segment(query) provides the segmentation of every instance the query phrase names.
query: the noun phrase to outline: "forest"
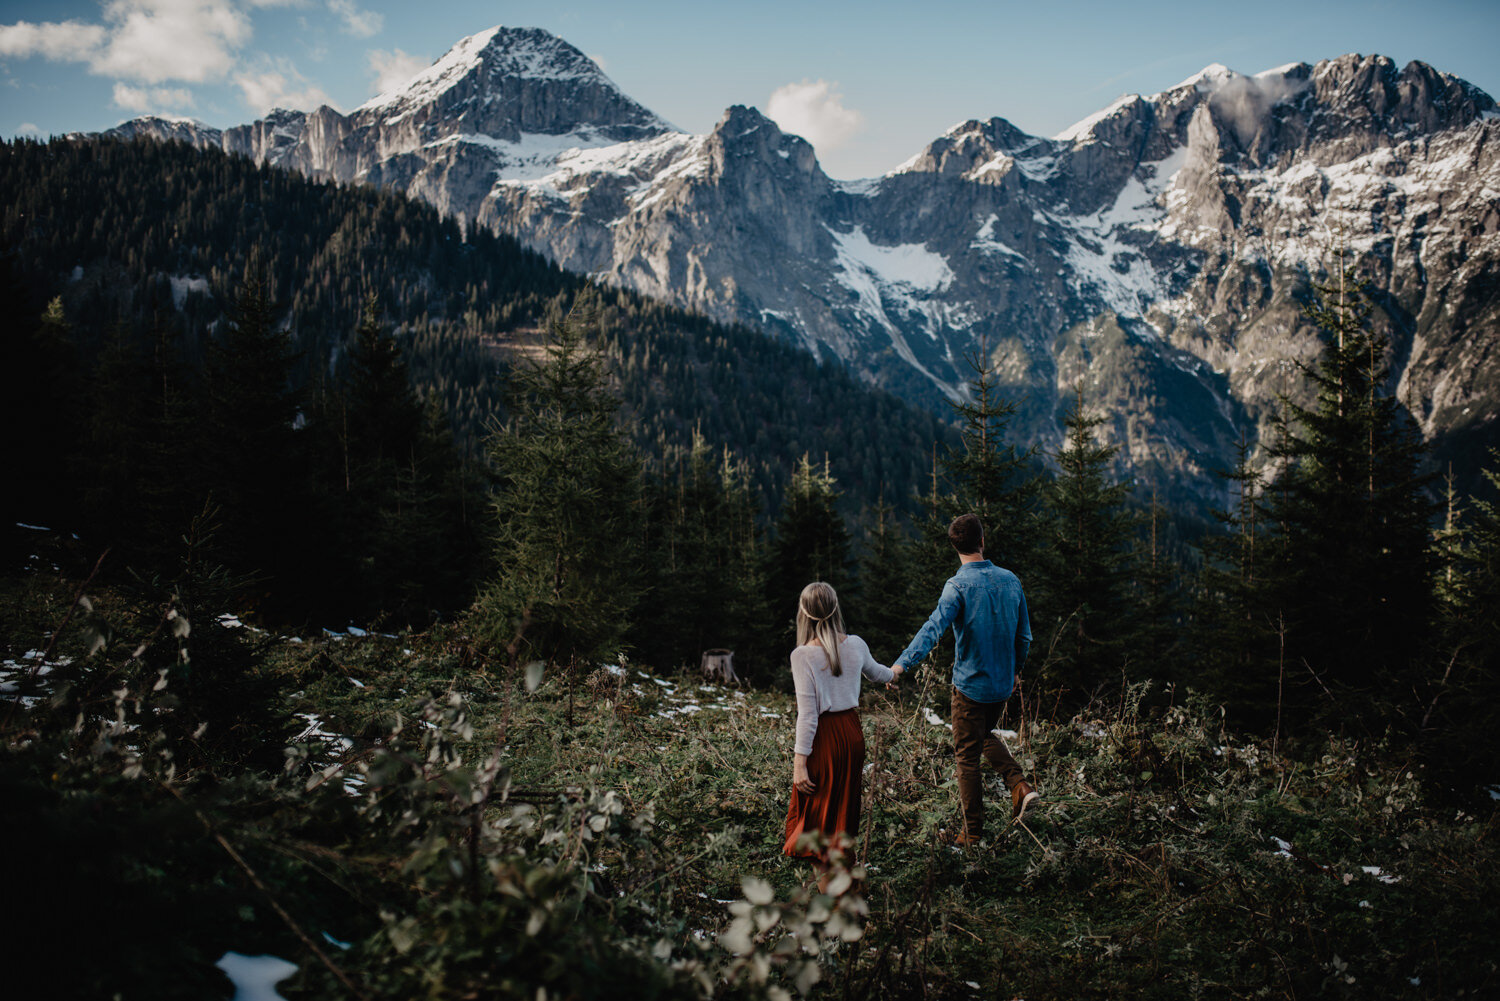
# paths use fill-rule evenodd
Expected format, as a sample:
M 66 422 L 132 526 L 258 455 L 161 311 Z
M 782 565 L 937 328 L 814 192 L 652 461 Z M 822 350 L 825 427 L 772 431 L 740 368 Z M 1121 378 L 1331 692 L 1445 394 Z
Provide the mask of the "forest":
M 0 832 L 7 856 L 36 858 L 15 899 L 47 916 L 10 943 L 28 951 L 65 932 L 90 945 L 89 961 L 57 974 L 68 996 L 228 996 L 214 961 L 227 950 L 262 949 L 297 960 L 283 997 L 425 997 L 650 996 L 1485 996 L 1500 976 L 1480 929 L 1497 916 L 1493 832 L 1500 793 L 1500 457 L 1490 456 L 1484 494 L 1466 498 L 1433 474 L 1424 443 L 1392 391 L 1358 272 L 1307 276 L 1304 310 L 1326 338 L 1308 408 L 1289 403 L 1261 462 L 1249 441 L 1223 477 L 1231 502 L 1207 530 L 1122 483 L 1081 388 L 1067 413 L 1064 446 L 1046 455 L 1007 434 L 1013 410 L 982 357 L 946 421 L 918 412 L 796 348 L 569 276 L 507 239 L 459 229 L 398 195 L 326 185 L 174 144 L 24 140 L 0 146 L 5 262 L 6 495 L 0 777 L 13 803 Z M 1006 828 L 980 857 L 954 857 L 935 838 L 955 807 L 944 719 L 950 643 L 899 691 L 866 696 L 873 757 L 864 841 L 838 893 L 819 894 L 774 843 L 789 772 L 791 611 L 808 580 L 832 583 L 851 627 L 888 664 L 916 632 L 956 564 L 945 526 L 966 511 L 987 525 L 986 554 L 1022 578 L 1036 643 L 1005 720 L 1049 805 L 1033 826 Z M 707 648 L 733 649 L 739 687 L 700 684 L 695 669 Z M 123 911 L 71 903 L 106 886 Z

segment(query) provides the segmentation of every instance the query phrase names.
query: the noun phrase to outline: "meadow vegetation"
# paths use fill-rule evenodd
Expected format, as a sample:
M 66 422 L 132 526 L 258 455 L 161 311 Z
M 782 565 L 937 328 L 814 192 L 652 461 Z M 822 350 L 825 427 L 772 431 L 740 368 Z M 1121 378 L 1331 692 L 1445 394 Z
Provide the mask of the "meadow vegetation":
M 186 621 L 170 595 L 153 607 L 106 589 L 77 607 L 78 584 L 47 566 L 48 539 L 33 570 L 5 582 L 5 645 L 47 644 L 32 624 L 74 617 L 49 650 L 8 662 L 7 690 L 26 697 L 7 711 L 3 782 L 7 789 L 6 858 L 27 860 L 12 878 L 14 912 L 34 915 L 8 938 L 21 954 L 67 939 L 90 947 L 52 975 L 67 996 L 198 997 L 228 994 L 212 963 L 227 950 L 293 957 L 300 970 L 279 988 L 285 997 L 1161 997 L 1482 997 L 1494 992 L 1498 970 L 1485 930 L 1500 920 L 1494 810 L 1475 815 L 1433 802 L 1405 751 L 1389 740 L 1311 739 L 1279 746 L 1227 732 L 1221 711 L 1199 697 L 1143 682 L 1061 719 L 1018 698 L 1003 725 L 1046 797 L 1044 809 L 1011 826 L 996 776 L 988 778 L 996 809 L 981 848 L 959 852 L 939 837 L 957 818 L 944 672 L 928 668 L 897 692 L 867 691 L 863 712 L 870 757 L 854 877 L 837 897 L 816 894 L 810 868 L 780 856 L 794 702 L 782 691 L 717 686 L 631 664 L 604 664 L 577 681 L 572 721 L 563 677 L 538 663 L 482 654 L 458 625 L 393 635 L 276 636 L 227 616 Z M 201 727 L 228 691 L 236 709 Z

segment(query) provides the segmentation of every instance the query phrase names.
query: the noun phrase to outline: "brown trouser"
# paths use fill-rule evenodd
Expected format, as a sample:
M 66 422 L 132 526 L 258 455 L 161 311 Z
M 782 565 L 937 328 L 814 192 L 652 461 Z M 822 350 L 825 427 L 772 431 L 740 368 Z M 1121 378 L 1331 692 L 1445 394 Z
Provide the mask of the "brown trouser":
M 983 801 L 980 767 L 981 754 L 999 771 L 1008 790 L 1024 779 L 1022 770 L 1002 740 L 992 733 L 999 720 L 1005 702 L 982 703 L 971 700 L 954 687 L 952 697 L 951 717 L 957 764 L 957 780 L 965 834 L 978 838 L 983 832 Z

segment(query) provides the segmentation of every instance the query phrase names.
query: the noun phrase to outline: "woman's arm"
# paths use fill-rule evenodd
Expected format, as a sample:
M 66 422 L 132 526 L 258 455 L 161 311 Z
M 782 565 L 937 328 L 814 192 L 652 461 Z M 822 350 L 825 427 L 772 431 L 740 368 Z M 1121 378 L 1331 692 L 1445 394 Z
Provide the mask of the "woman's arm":
M 797 710 L 794 750 L 795 754 L 805 760 L 811 753 L 820 711 L 817 691 L 811 673 L 812 669 L 802 647 L 792 651 L 790 661 L 796 694 Z
M 875 682 L 886 683 L 890 682 L 900 675 L 898 671 L 880 664 L 874 659 L 867 644 L 862 638 L 854 637 L 859 640 L 859 645 L 862 651 L 862 661 L 860 665 L 860 669 L 863 676 Z
M 793 785 L 800 792 L 807 794 L 812 794 L 816 788 L 815 784 L 811 781 L 807 768 L 807 755 L 798 753 L 794 755 L 793 778 Z

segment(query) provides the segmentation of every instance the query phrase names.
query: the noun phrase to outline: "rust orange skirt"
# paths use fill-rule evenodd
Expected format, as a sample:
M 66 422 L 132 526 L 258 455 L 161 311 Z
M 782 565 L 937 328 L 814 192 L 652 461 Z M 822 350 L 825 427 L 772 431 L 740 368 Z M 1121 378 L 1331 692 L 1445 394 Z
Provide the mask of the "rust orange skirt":
M 804 833 L 820 831 L 833 843 L 841 832 L 852 841 L 857 836 L 862 798 L 862 775 L 865 758 L 865 743 L 857 708 L 821 714 L 807 765 L 809 777 L 815 787 L 814 793 L 804 794 L 793 787 L 785 825 L 784 853 L 793 857 L 826 860 L 825 855 L 798 851 L 795 844 Z

